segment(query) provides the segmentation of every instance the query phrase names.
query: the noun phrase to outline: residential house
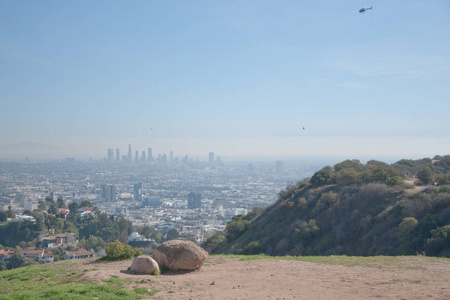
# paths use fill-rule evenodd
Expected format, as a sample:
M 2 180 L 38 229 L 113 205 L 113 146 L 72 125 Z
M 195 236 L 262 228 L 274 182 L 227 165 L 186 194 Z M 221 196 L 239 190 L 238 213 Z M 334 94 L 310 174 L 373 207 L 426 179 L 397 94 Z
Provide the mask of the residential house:
M 7 262 L 9 259 L 14 253 L 14 251 L 10 251 L 1 249 L 0 252 L 0 262 L 2 262 L 7 263 Z
M 64 217 L 65 220 L 67 216 L 70 212 L 70 210 L 66 208 L 58 208 L 57 211 L 57 213 L 63 215 Z
M 58 234 L 58 235 L 41 238 L 41 247 L 46 248 L 54 248 L 58 247 L 64 249 L 70 247 L 76 247 L 78 242 L 75 238 L 75 234 L 73 233 L 65 233 L 63 234 Z
M 54 255 L 51 253 L 44 253 L 44 250 L 40 249 L 42 250 L 33 250 L 21 251 L 20 253 L 25 259 L 30 260 L 32 259 L 39 262 L 53 262 L 54 260 Z M 12 251 L 0 250 L 0 262 L 2 262 L 7 263 L 11 257 L 14 253 L 14 251 Z
M 83 259 L 88 258 L 95 257 L 95 253 L 94 251 L 90 251 L 83 249 L 81 249 L 81 250 L 73 252 L 68 252 L 66 251 L 64 255 L 63 254 L 62 259 L 66 260 L 69 259 Z
M 78 213 L 82 220 L 86 218 L 91 218 L 95 217 L 95 212 L 93 211 L 93 207 L 81 207 L 83 208 L 79 208 Z

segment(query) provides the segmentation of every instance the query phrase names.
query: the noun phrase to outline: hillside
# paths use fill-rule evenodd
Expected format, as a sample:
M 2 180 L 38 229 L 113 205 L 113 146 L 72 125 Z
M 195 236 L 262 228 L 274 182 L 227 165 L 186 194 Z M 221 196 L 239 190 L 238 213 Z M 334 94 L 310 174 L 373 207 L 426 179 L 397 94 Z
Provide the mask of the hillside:
M 303 180 L 281 192 L 276 203 L 264 209 L 258 208 L 246 215 L 235 216 L 227 226 L 225 233 L 219 233 L 209 239 L 203 247 L 212 253 L 256 254 L 261 253 L 269 255 L 356 255 L 360 256 L 381 255 L 405 255 L 418 253 L 433 256 L 443 256 L 450 257 L 450 215 L 449 156 L 414 161 L 403 160 L 391 165 L 371 160 L 365 165 L 356 160 L 348 160 L 316 172 L 310 179 Z M 440 182 L 437 186 L 428 183 Z
M 291 257 L 253 257 L 211 256 L 199 271 L 179 273 L 168 272 L 157 276 L 132 274 L 127 270 L 132 260 L 124 260 L 107 262 L 94 259 L 80 260 L 76 263 L 64 261 L 52 264 L 38 265 L 0 272 L 0 299 L 236 299 L 370 299 L 374 298 L 395 299 L 450 299 L 450 260 L 419 256 L 409 257 Z

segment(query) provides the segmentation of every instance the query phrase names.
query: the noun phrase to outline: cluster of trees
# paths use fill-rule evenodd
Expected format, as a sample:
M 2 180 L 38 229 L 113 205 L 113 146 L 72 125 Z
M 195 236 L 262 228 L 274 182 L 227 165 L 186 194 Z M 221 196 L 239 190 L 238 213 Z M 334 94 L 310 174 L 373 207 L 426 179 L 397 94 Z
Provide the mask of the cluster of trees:
M 450 154 L 445 156 L 435 156 L 433 159 L 427 158 L 416 160 L 411 160 L 403 159 L 391 165 L 400 172 L 405 177 L 417 177 L 422 184 L 429 184 L 435 182 L 441 184 L 450 184 Z
M 32 212 L 26 210 L 25 214 L 35 217 L 36 222 L 26 221 L 17 221 L 5 222 L 0 228 L 0 244 L 11 249 L 17 246 L 24 248 L 36 248 L 40 247 L 40 242 L 39 237 L 48 234 L 52 235 L 67 232 L 75 233 L 79 238 L 81 244 L 87 249 L 92 249 L 98 251 L 106 246 L 106 243 L 117 240 L 127 244 L 129 234 L 133 233 L 133 227 L 131 222 L 122 217 L 108 216 L 104 213 L 101 213 L 95 206 L 93 209 L 95 217 L 85 218 L 82 220 L 78 214 L 79 207 L 93 207 L 89 201 L 84 201 L 79 204 L 75 203 L 69 204 L 68 208 L 70 212 L 65 218 L 65 214 L 58 214 L 58 208 L 66 208 L 63 200 L 60 197 L 56 202 L 51 198 L 46 198 L 45 202 L 40 203 L 40 208 Z M 2 221 L 6 221 L 6 218 L 13 217 L 13 212 L 11 210 L 4 212 L 0 210 L 0 217 Z M 150 236 L 158 236 L 154 229 L 148 227 L 143 231 Z
M 4 211 L 0 210 L 0 222 L 6 222 L 8 218 L 13 218 L 15 217 L 15 213 L 12 210 L 10 205 L 7 211 Z
M 373 160 L 369 161 L 364 165 L 358 160 L 347 160 L 337 164 L 332 167 L 328 166 L 317 172 L 311 178 L 310 183 L 316 187 L 327 185 L 336 184 L 343 186 L 353 184 L 358 184 L 375 182 L 382 183 L 392 186 L 401 185 L 405 178 L 418 178 L 421 184 L 428 184 L 436 182 L 440 184 L 450 184 L 450 156 L 437 156 L 432 159 L 427 158 L 416 160 L 409 160 L 403 159 L 391 165 L 378 161 Z
M 310 182 L 316 187 L 325 185 L 336 184 L 344 186 L 352 184 L 358 184 L 376 182 L 384 183 L 392 186 L 402 184 L 404 179 L 399 171 L 393 167 L 385 163 L 373 160 L 366 163 L 366 165 L 362 164 L 359 160 L 347 160 L 337 164 L 333 168 L 328 166 L 317 172 L 312 176 Z
M 227 226 L 225 232 L 214 235 L 205 242 L 204 246 L 210 253 L 224 253 L 247 254 L 264 253 L 270 255 L 403 255 L 419 253 L 429 255 L 450 257 L 450 186 L 442 183 L 437 186 L 430 186 L 425 189 L 415 189 L 397 184 L 403 176 L 402 172 L 386 164 L 372 161 L 364 165 L 357 161 L 348 160 L 317 172 L 312 178 L 303 180 L 281 192 L 277 202 L 258 213 L 252 212 L 246 215 L 235 216 Z M 435 159 L 432 164 L 440 166 L 440 170 L 446 170 L 448 156 L 443 163 Z M 420 160 L 415 167 L 419 174 L 424 162 Z M 436 174 L 436 167 L 431 175 L 436 176 L 449 176 L 448 172 Z
M 56 202 L 52 198 L 48 197 L 44 201 L 40 201 L 38 209 L 34 211 L 25 211 L 24 213 L 35 218 L 36 222 L 18 220 L 7 222 L 7 218 L 15 218 L 14 212 L 10 209 L 7 211 L 0 211 L 0 220 L 3 224 L 0 227 L 0 248 L 6 247 L 11 250 L 19 246 L 26 249 L 31 249 L 40 248 L 40 237 L 47 235 L 53 235 L 66 232 L 75 233 L 79 240 L 85 249 L 92 249 L 97 252 L 105 248 L 108 243 L 119 242 L 124 244 L 128 243 L 128 237 L 134 230 L 132 223 L 121 216 L 109 216 L 105 213 L 101 213 L 90 201 L 82 201 L 80 204 L 73 202 L 66 207 L 65 203 L 62 198 L 58 198 Z M 164 237 L 158 230 L 149 226 L 137 227 L 137 231 L 146 238 L 151 239 L 158 243 L 164 240 L 176 239 L 180 236 L 176 229 L 170 229 Z M 93 207 L 94 216 L 86 216 L 82 220 L 78 213 L 80 207 Z M 60 259 L 63 253 L 60 249 L 51 249 L 56 261 Z M 68 208 L 70 214 L 58 213 L 60 208 Z M 22 264 L 12 264 L 16 267 Z M 7 266 L 1 265 L 0 269 Z
M 16 246 L 14 250 L 14 254 L 12 255 L 11 256 L 7 263 L 1 262 L 0 263 L 0 271 L 17 268 L 24 266 L 26 264 L 31 265 L 37 263 L 33 260 L 28 260 L 28 261 L 19 253 L 22 251 L 21 247 L 17 246 Z M 0 249 L 4 249 L 3 248 L 0 244 Z

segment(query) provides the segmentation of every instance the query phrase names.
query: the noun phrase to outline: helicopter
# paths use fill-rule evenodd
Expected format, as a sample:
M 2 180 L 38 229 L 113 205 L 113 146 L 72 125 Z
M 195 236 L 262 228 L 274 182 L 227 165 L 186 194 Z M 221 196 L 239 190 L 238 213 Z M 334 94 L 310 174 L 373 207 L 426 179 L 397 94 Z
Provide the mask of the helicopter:
M 359 13 L 363 13 L 368 10 L 372 10 L 372 6 L 370 7 L 365 7 L 365 6 L 359 10 Z

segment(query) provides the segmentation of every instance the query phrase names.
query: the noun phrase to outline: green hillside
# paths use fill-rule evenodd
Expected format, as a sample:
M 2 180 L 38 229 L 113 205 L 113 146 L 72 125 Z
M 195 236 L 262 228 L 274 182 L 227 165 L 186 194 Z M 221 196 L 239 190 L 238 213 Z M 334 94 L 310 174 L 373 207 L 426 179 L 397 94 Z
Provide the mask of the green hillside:
M 392 165 L 374 161 L 363 164 L 356 160 L 348 160 L 316 172 L 310 179 L 306 179 L 288 187 L 280 193 L 278 202 L 264 209 L 258 207 L 246 215 L 235 216 L 227 226 L 225 233 L 219 233 L 209 239 L 203 246 L 212 253 L 287 255 L 355 255 L 355 256 L 420 254 L 450 257 L 450 156 L 438 156 L 433 159 L 411 160 L 402 160 Z

